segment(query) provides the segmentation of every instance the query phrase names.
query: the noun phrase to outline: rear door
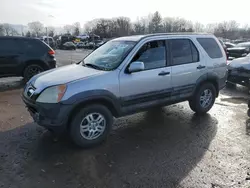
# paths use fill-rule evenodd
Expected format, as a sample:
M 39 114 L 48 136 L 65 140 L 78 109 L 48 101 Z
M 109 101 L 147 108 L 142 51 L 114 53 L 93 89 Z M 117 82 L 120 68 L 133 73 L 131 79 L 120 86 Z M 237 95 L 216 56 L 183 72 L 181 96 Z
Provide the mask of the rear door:
M 205 74 L 206 67 L 206 63 L 201 56 L 201 54 L 197 47 L 196 47 L 195 43 L 192 39 L 188 38 L 175 38 L 168 40 L 168 41 L 170 48 L 171 58 L 172 74 L 172 78 L 171 82 L 173 89 L 172 97 L 178 99 L 187 97 L 191 95 L 193 90 L 195 87 L 197 81 L 201 76 Z
M 226 55 L 223 48 L 220 44 L 218 40 L 214 37 L 210 36 L 212 37 L 198 37 L 197 40 L 201 47 L 204 51 L 204 56 L 205 54 L 207 62 L 207 66 L 208 74 L 214 76 L 215 76 L 218 78 L 225 78 L 226 76 L 226 71 L 227 63 L 226 65 L 227 60 Z
M 20 62 L 20 57 L 22 54 L 21 50 L 17 42 L 17 39 L 11 38 L 2 38 L 0 42 L 1 43 L 0 48 L 0 74 L 1 76 L 10 75 L 15 75 L 17 71 L 17 68 Z

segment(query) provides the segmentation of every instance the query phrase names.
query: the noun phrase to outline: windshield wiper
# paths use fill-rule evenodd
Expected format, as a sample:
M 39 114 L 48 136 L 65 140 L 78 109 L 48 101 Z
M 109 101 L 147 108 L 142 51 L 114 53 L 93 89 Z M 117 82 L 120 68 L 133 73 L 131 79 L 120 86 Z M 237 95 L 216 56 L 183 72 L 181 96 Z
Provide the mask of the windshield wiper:
M 102 68 L 98 66 L 93 64 L 88 63 L 84 64 L 86 63 L 82 64 L 87 67 L 90 67 L 98 70 L 102 70 Z

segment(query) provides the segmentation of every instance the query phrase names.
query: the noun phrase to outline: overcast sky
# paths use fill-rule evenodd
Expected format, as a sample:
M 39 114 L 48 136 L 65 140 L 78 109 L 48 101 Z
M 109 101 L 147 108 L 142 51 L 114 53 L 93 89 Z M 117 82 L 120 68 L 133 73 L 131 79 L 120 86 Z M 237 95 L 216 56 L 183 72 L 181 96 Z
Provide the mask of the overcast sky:
M 195 22 L 198 21 L 205 24 L 227 20 L 235 20 L 241 24 L 241 25 L 250 24 L 250 20 L 248 15 L 250 6 L 250 0 L 239 0 L 235 3 L 228 0 L 151 0 L 125 0 L 121 1 L 117 0 L 0 0 L 0 23 L 25 24 L 34 21 L 39 21 L 47 25 L 61 26 L 67 24 L 71 24 L 78 21 L 82 24 L 95 18 L 110 18 L 120 16 L 130 17 L 132 21 L 136 20 L 139 16 L 145 16 L 158 10 L 162 16 L 178 17 L 182 17 Z

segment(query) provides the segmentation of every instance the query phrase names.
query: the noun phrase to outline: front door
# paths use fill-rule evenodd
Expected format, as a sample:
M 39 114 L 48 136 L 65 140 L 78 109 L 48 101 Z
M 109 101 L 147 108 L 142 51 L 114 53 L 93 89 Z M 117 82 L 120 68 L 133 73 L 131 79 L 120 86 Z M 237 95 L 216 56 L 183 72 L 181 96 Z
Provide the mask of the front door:
M 140 61 L 144 63 L 145 67 L 143 71 L 131 73 L 132 74 L 125 73 L 123 69 L 120 73 L 120 90 L 122 105 L 126 107 L 128 106 L 145 103 L 153 103 L 165 98 L 170 97 L 171 91 L 171 68 L 167 66 L 167 57 L 166 44 L 164 40 L 155 40 L 148 42 L 144 43 L 134 56 L 131 62 Z

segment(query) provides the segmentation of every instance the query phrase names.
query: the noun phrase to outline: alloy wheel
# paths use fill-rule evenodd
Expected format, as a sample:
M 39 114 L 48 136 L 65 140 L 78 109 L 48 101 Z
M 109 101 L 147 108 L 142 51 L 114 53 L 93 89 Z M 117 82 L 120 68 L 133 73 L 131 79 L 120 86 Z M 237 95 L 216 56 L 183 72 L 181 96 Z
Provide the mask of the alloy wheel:
M 83 119 L 80 125 L 80 132 L 83 138 L 87 139 L 88 140 L 93 140 L 97 138 L 102 135 L 105 130 L 106 126 L 106 121 L 104 117 L 104 116 L 99 113 L 91 113 L 87 115 L 83 118 Z
M 200 98 L 200 104 L 202 108 L 206 108 L 210 106 L 212 101 L 213 97 L 212 91 L 210 89 L 206 89 L 201 93 Z

